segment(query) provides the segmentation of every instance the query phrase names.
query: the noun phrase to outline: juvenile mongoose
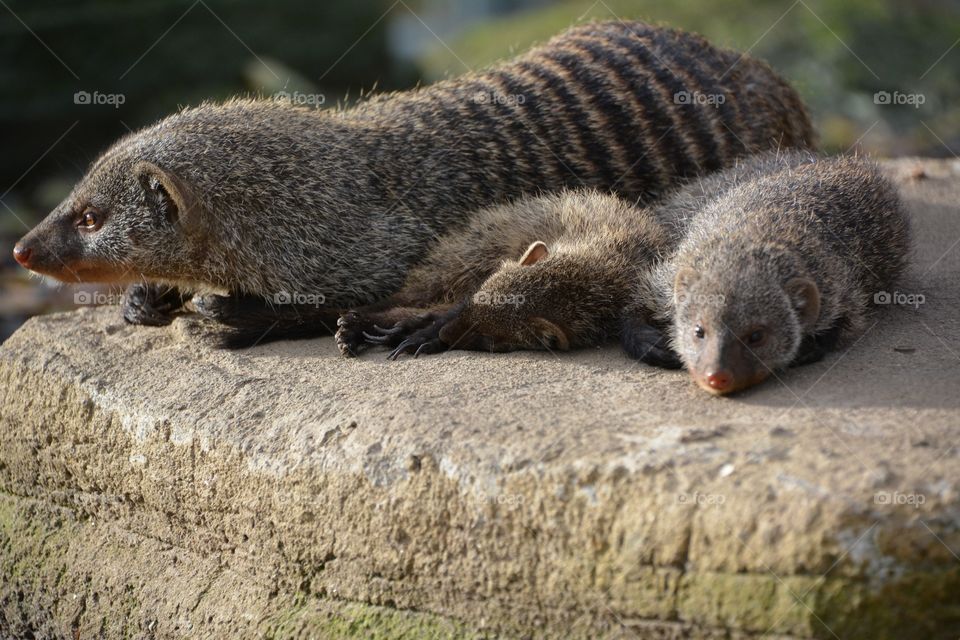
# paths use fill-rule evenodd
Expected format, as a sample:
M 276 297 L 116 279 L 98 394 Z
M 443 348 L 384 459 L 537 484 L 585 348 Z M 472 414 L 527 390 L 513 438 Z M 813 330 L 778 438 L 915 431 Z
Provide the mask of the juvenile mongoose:
M 812 146 L 814 133 L 798 95 L 763 62 L 712 46 L 699 36 L 639 23 L 617 21 L 581 25 L 500 66 L 416 90 L 378 97 L 343 111 L 318 111 L 270 101 L 239 100 L 187 109 L 118 141 L 99 158 L 65 201 L 17 244 L 14 254 L 22 266 L 67 281 L 134 282 L 125 299 L 124 318 L 133 323 L 164 324 L 194 292 L 199 311 L 236 328 L 235 344 L 329 332 L 340 309 L 371 303 L 395 291 L 435 237 L 465 220 L 470 211 L 528 194 L 582 186 L 617 192 L 632 200 L 651 200 L 680 179 L 730 165 L 738 157 L 766 149 Z
M 370 308 L 348 312 L 341 318 L 337 341 L 343 355 L 354 355 L 370 343 L 395 347 L 392 358 L 404 353 L 432 353 L 450 348 L 498 351 L 521 349 L 569 349 L 602 343 L 618 335 L 621 313 L 639 271 L 670 250 L 670 233 L 651 211 L 609 194 L 580 190 L 523 199 L 477 211 L 467 227 L 444 236 L 431 250 L 426 259 L 411 270 L 403 288 L 387 300 Z
M 910 242 L 908 223 L 895 188 L 871 161 L 848 157 L 822 159 L 801 152 L 780 155 L 766 154 L 711 178 L 712 185 L 728 184 L 718 195 L 707 194 L 700 211 L 680 224 L 686 233 L 675 254 L 651 271 L 649 278 L 641 278 L 624 326 L 623 343 L 628 353 L 646 361 L 648 347 L 661 341 L 653 327 L 666 324 L 670 345 L 698 385 L 715 394 L 729 393 L 757 384 L 779 368 L 820 360 L 827 350 L 844 344 L 864 330 L 875 294 L 889 289 L 905 268 Z

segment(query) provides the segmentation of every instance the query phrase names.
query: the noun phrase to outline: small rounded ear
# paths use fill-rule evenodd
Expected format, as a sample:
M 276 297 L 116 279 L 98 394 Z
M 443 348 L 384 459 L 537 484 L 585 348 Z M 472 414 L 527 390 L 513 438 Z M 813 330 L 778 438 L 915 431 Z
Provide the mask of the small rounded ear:
M 528 321 L 530 326 L 546 347 L 550 349 L 555 349 L 566 351 L 570 349 L 570 341 L 567 333 L 556 324 L 542 317 L 531 317 Z
M 807 277 L 794 277 L 785 284 L 784 288 L 798 314 L 801 325 L 806 331 L 814 328 L 820 315 L 821 302 L 819 290 L 815 282 Z
M 549 255 L 549 251 L 546 244 L 541 241 L 536 241 L 531 243 L 519 261 L 520 266 L 530 266 Z
M 681 293 L 687 290 L 691 284 L 698 276 L 697 271 L 691 267 L 684 267 L 679 269 L 674 278 L 674 289 L 675 293 Z
M 175 174 L 147 161 L 141 161 L 134 166 L 133 173 L 144 191 L 148 203 L 172 223 L 180 223 L 195 222 L 199 214 L 199 204 L 188 185 Z

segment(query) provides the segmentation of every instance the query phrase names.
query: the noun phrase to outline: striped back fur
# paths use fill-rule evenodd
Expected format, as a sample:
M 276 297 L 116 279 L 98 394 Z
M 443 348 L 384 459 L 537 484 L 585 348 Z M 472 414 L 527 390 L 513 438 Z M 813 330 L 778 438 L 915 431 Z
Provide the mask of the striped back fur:
M 472 168 L 455 163 L 448 172 L 468 170 L 470 180 L 454 179 L 477 204 L 486 205 L 503 197 L 567 187 L 593 187 L 638 199 L 654 198 L 682 179 L 727 167 L 738 157 L 769 149 L 815 146 L 814 134 L 806 109 L 795 91 L 763 62 L 713 45 L 697 35 L 635 22 L 600 22 L 575 27 L 514 60 L 487 71 L 469 74 L 412 92 L 382 96 L 354 110 L 353 117 L 397 118 L 399 135 L 406 140 L 418 139 L 420 131 L 428 130 L 435 149 L 469 158 Z

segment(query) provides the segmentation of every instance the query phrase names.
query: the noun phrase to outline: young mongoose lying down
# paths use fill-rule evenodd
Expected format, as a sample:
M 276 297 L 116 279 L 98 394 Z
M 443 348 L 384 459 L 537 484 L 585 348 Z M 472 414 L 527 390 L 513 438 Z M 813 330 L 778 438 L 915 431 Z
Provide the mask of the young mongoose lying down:
M 122 312 L 130 323 L 167 324 L 193 293 L 198 310 L 232 328 L 231 344 L 316 335 L 331 331 L 340 309 L 372 303 L 399 289 L 410 266 L 421 260 L 435 237 L 464 223 L 470 211 L 527 195 L 581 186 L 619 193 L 632 200 L 651 201 L 681 179 L 729 166 L 736 158 L 766 149 L 811 146 L 814 132 L 798 95 L 764 63 L 711 45 L 698 36 L 638 22 L 583 24 L 500 66 L 411 91 L 381 96 L 344 110 L 317 111 L 272 101 L 239 100 L 187 109 L 120 140 L 99 157 L 64 202 L 18 243 L 13 254 L 22 266 L 67 282 L 90 281 L 130 283 Z
M 888 289 L 905 268 L 910 230 L 895 190 L 872 162 L 854 158 L 823 159 L 808 153 L 767 154 L 743 160 L 737 167 L 691 182 L 658 205 L 641 209 L 609 195 L 579 191 L 532 199 L 481 211 L 465 232 L 443 239 L 388 306 L 350 312 L 341 318 L 338 339 L 344 354 L 356 353 L 367 343 L 394 346 L 391 356 L 439 352 L 450 348 L 501 351 L 520 349 L 566 349 L 601 344 L 619 333 L 626 353 L 650 364 L 671 368 L 686 366 L 693 378 L 711 393 L 728 393 L 756 384 L 778 368 L 814 361 L 863 330 L 874 293 Z M 503 210 L 515 205 L 523 216 Z
M 701 210 L 689 221 L 680 223 L 685 235 L 675 253 L 639 281 L 627 313 L 622 338 L 627 353 L 653 364 L 664 364 L 659 353 L 653 360 L 648 355 L 651 346 L 660 347 L 663 341 L 650 325 L 666 326 L 670 345 L 698 385 L 714 394 L 727 394 L 755 385 L 779 369 L 820 360 L 828 350 L 848 344 L 865 329 L 875 293 L 890 289 L 905 269 L 910 248 L 909 224 L 896 190 L 872 161 L 851 157 L 821 158 L 802 153 L 761 156 L 720 174 L 712 182 L 727 180 L 734 185 L 718 196 L 707 193 Z
M 403 353 L 432 353 L 450 348 L 501 351 L 524 349 L 572 349 L 602 343 L 618 336 L 621 311 L 644 267 L 671 249 L 669 230 L 650 211 L 615 196 L 592 191 L 578 190 L 527 198 L 477 211 L 467 227 L 442 237 L 423 262 L 412 269 L 403 288 L 384 302 L 346 313 L 340 320 L 337 341 L 343 355 L 355 355 L 371 344 L 394 346 L 393 358 Z

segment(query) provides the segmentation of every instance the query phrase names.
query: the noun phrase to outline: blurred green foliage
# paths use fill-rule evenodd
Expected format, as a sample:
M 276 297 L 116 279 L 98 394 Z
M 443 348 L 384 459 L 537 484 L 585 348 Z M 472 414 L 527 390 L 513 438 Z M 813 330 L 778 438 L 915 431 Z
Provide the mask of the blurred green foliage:
M 797 87 L 813 112 L 825 149 L 843 152 L 859 141 L 864 150 L 881 155 L 916 155 L 947 156 L 960 151 L 960 36 L 960 3 L 954 1 L 920 0 L 687 0 L 678 3 L 659 0 L 584 0 L 555 3 L 543 8 L 512 15 L 477 26 L 433 50 L 421 59 L 422 72 L 431 79 L 469 67 L 483 66 L 552 36 L 575 22 L 596 19 L 638 19 L 698 32 L 717 44 L 744 51 L 768 61 Z M 919 96 L 924 104 L 876 104 L 873 94 L 886 91 L 893 96 Z
M 268 3 L 251 0 L 42 0 L 5 0 L 8 9 L 0 6 L 0 123 L 7 153 L 0 154 L 0 194 L 19 179 L 38 158 L 42 158 L 16 186 L 29 195 L 31 186 L 61 172 L 76 178 L 95 155 L 116 138 L 185 105 L 247 92 L 269 94 L 281 89 L 320 92 L 335 101 L 350 90 L 369 89 L 374 83 L 395 88 L 416 82 L 415 69 L 395 63 L 387 48 L 386 21 L 377 22 L 389 5 L 379 2 L 272 0 Z M 75 104 L 76 92 L 120 97 L 121 104 Z M 70 134 L 45 157 L 47 150 L 70 128 Z

